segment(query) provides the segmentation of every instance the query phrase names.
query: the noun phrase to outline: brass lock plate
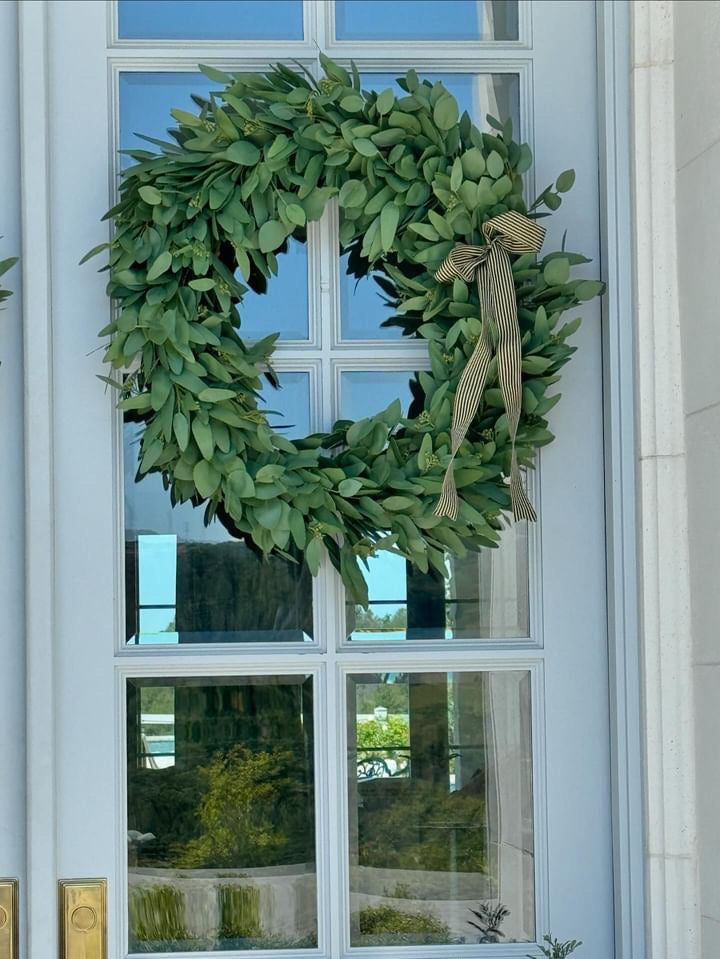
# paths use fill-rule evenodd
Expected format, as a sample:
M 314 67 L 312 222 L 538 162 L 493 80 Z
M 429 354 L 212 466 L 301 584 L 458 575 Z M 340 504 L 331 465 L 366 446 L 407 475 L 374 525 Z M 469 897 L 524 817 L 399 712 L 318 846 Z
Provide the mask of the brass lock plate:
M 0 959 L 19 959 L 18 926 L 18 881 L 14 879 L 0 879 Z
M 87 880 L 61 880 L 58 885 L 59 889 L 59 925 L 60 959 L 107 959 L 107 881 L 103 879 L 89 879 Z

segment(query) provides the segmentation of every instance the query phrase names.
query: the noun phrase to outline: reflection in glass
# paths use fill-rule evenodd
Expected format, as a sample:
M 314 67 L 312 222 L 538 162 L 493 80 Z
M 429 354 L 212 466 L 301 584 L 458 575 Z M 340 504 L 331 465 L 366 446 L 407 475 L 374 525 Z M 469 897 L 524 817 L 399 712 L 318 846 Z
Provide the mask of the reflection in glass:
M 366 0 L 336 0 L 336 40 L 436 40 L 441 41 L 518 40 L 518 0 L 410 0 L 383 0 L 380 16 L 375 14 Z
M 173 506 L 159 474 L 148 475 L 136 483 L 139 425 L 128 422 L 124 428 L 126 639 L 130 645 L 204 643 L 297 642 L 312 640 L 312 579 L 304 564 L 294 565 L 277 556 L 265 560 L 243 543 L 232 538 L 219 522 L 204 523 L 204 509 L 188 503 Z M 309 374 L 301 371 L 279 373 L 280 391 L 267 387 L 264 395 L 271 427 L 290 437 L 310 434 Z
M 462 558 L 446 555 L 446 576 L 444 580 L 434 572 L 423 575 L 401 557 L 382 552 L 370 559 L 366 573 L 370 603 L 367 610 L 348 601 L 346 628 L 350 639 L 354 641 L 521 639 L 530 636 L 527 523 L 510 524 L 502 534 L 502 543 L 498 549 L 485 549 Z
M 487 672 L 393 673 L 348 676 L 347 691 L 351 942 L 353 946 L 452 945 L 535 940 L 530 675 L 525 671 Z
M 467 111 L 473 120 L 481 129 L 489 130 L 486 120 L 487 113 L 502 120 L 512 118 L 514 131 L 519 131 L 519 76 L 513 73 L 477 74 L 445 73 L 421 73 L 420 76 L 434 82 L 440 81 L 456 99 L 461 111 Z M 351 340 L 386 339 L 397 340 L 403 337 L 401 326 L 382 326 L 393 314 L 393 310 L 385 304 L 383 293 L 371 274 L 358 278 L 347 274 L 348 256 L 343 254 L 340 259 L 341 338 Z M 406 95 L 396 84 L 398 73 L 362 73 L 362 81 L 364 89 L 380 91 L 392 87 L 399 96 Z M 383 3 L 383 17 L 392 4 Z
M 118 18 L 119 38 L 125 39 L 256 40 L 303 40 L 303 0 L 118 0 Z
M 129 901 L 129 951 L 139 953 L 315 947 L 317 943 L 317 908 L 315 855 L 313 679 L 298 675 L 277 677 L 129 679 L 127 689 L 127 761 Z
M 167 141 L 171 139 L 166 131 L 175 125 L 170 112 L 173 107 L 196 113 L 198 109 L 192 98 L 194 94 L 205 98 L 219 86 L 199 73 L 137 72 L 122 71 L 119 80 L 120 149 L 131 149 L 154 150 L 154 146 L 141 139 L 138 133 Z M 307 340 L 309 335 L 308 304 L 308 260 L 306 244 L 290 239 L 287 253 L 278 255 L 278 273 L 267 283 L 267 292 L 260 294 L 250 291 L 240 307 L 242 336 L 254 341 L 277 331 L 281 340 Z M 128 166 L 134 161 L 124 155 L 121 165 Z

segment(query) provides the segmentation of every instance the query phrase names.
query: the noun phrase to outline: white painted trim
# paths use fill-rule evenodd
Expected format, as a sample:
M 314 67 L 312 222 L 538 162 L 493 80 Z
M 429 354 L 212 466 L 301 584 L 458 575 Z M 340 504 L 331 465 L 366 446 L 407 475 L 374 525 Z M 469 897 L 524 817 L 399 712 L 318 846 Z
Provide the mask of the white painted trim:
M 648 954 L 655 959 L 698 959 L 700 930 L 694 767 L 694 715 L 688 550 L 685 444 L 682 393 L 681 346 L 677 290 L 674 79 L 674 4 L 669 0 L 637 0 L 632 4 L 633 36 L 631 85 L 634 99 L 633 138 L 636 294 L 636 325 L 640 517 L 642 526 L 640 550 L 642 637 L 644 660 L 647 894 Z
M 52 308 L 51 285 L 48 48 L 47 3 L 19 3 L 19 61 L 21 185 L 24 359 L 26 540 L 25 550 L 27 693 L 27 861 L 28 959 L 44 959 L 56 951 L 56 794 L 54 610 L 54 525 Z
M 608 285 L 603 305 L 604 410 L 606 434 L 606 511 L 612 799 L 615 924 L 616 955 L 625 959 L 641 959 L 645 956 L 643 812 L 639 624 L 638 620 L 635 438 L 635 356 L 632 326 L 626 321 L 633 313 L 632 252 L 632 222 L 630 208 L 630 98 L 629 94 L 630 10 L 627 4 L 604 0 L 597 7 L 598 41 L 598 93 L 600 136 L 601 245 L 602 274 Z

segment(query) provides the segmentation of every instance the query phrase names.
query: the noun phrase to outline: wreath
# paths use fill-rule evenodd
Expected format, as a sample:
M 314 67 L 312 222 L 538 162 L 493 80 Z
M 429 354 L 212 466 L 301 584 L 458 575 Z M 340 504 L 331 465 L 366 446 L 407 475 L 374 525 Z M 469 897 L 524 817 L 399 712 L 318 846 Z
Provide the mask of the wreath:
M 531 168 L 531 150 L 513 140 L 511 124 L 488 119 L 494 133 L 480 132 L 442 84 L 419 79 L 413 69 L 397 82 L 402 90 L 364 91 L 354 64 L 350 73 L 321 54 L 324 79 L 277 63 L 266 73 L 224 73 L 205 66 L 202 71 L 222 88 L 197 102 L 199 114 L 174 109 L 173 143 L 145 137 L 160 152 L 128 151 L 134 163 L 122 173 L 119 202 L 105 215 L 114 223 L 114 238 L 86 255 L 109 249 L 109 294 L 118 310 L 99 335 L 111 338 L 104 359 L 118 374 L 103 379 L 120 389 L 120 410 L 143 425 L 137 478 L 158 471 L 174 503 L 190 501 L 263 554 L 276 553 L 317 573 L 326 552 L 356 601 L 367 604 L 367 587 L 359 565 L 380 549 L 400 554 L 422 571 L 445 576 L 445 556 L 497 545 L 507 512 L 531 519 L 534 514 L 522 488 L 520 470 L 532 466 L 535 449 L 553 440 L 546 417 L 560 396 L 548 394 L 574 349 L 566 342 L 581 320 L 558 324 L 563 312 L 603 292 L 601 282 L 570 278 L 570 267 L 589 261 L 564 249 L 537 258 L 543 232 L 537 221 L 558 206 L 575 177 L 566 171 L 527 208 L 521 178 Z M 373 273 L 404 335 L 426 340 L 430 367 L 413 375 L 408 416 L 398 400 L 375 415 L 292 441 L 270 425 L 259 395 L 263 377 L 278 385 L 271 363 L 277 332 L 251 344 L 241 338 L 242 301 L 247 294 L 264 292 L 291 237 L 305 242 L 307 223 L 318 219 L 334 196 L 340 211 L 339 241 L 355 277 Z

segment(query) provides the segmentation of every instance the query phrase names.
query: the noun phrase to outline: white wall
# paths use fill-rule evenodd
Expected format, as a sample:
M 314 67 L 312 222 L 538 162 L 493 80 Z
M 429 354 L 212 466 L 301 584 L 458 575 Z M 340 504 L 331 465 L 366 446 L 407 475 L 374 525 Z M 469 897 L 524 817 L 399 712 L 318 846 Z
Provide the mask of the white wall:
M 25 721 L 24 611 L 23 600 L 24 570 L 23 546 L 24 542 L 23 393 L 20 269 L 16 265 L 0 282 L 15 292 L 0 313 L 0 482 L 0 743 L 0 877 L 22 877 L 24 873 L 25 841 L 25 760 L 24 753 Z M 0 260 L 20 252 L 17 72 L 17 11 L 15 2 L 4 0 L 0 4 L 0 196 Z
M 697 806 L 702 952 L 704 959 L 720 957 L 720 684 L 720 476 L 720 95 L 720 3 L 715 0 L 681 0 L 675 3 L 675 90 L 678 277 L 683 367 L 693 650 L 693 669 L 695 681 Z

